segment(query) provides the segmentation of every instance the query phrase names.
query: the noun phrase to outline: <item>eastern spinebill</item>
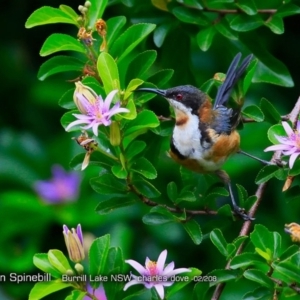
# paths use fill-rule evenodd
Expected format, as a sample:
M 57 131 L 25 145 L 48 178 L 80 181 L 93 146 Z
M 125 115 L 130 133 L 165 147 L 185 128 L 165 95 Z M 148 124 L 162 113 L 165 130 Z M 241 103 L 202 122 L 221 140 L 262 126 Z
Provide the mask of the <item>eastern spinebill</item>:
M 218 89 L 214 104 L 210 101 L 208 96 L 196 87 L 189 85 L 183 85 L 164 90 L 151 88 L 140 88 L 136 91 L 141 91 L 153 93 L 163 96 L 169 103 L 173 107 L 176 119 L 170 145 L 170 155 L 173 160 L 185 167 L 195 172 L 202 173 L 215 173 L 224 183 L 228 187 L 232 202 L 234 211 L 245 220 L 251 219 L 242 208 L 238 206 L 234 198 L 231 186 L 229 175 L 221 168 L 230 155 L 238 152 L 246 154 L 240 150 L 240 138 L 239 134 L 236 130 L 241 118 L 240 109 L 235 109 L 227 107 L 227 103 L 233 89 L 238 80 L 242 75 L 252 59 L 252 55 L 247 56 L 240 65 L 241 53 L 238 53 L 234 58 L 228 69 L 225 80 Z

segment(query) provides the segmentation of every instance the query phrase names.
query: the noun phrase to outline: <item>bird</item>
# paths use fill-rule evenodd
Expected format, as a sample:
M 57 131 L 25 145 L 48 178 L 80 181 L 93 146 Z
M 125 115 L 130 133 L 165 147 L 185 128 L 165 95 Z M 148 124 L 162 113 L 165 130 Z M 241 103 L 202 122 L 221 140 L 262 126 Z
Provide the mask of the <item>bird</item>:
M 139 88 L 135 91 L 153 93 L 164 97 L 173 108 L 175 115 L 175 124 L 170 143 L 170 149 L 169 153 L 171 158 L 182 166 L 195 172 L 204 174 L 209 173 L 215 173 L 228 188 L 235 214 L 239 216 L 244 220 L 253 220 L 253 218 L 249 217 L 243 208 L 240 208 L 237 204 L 234 197 L 230 178 L 226 171 L 222 169 L 223 164 L 232 155 L 238 152 L 247 155 L 264 163 L 264 161 L 245 152 L 240 149 L 240 136 L 236 129 L 241 120 L 241 108 L 232 108 L 228 107 L 228 101 L 235 85 L 244 73 L 253 58 L 252 54 L 249 55 L 239 64 L 242 54 L 238 53 L 232 61 L 227 71 L 224 82 L 219 86 L 214 103 L 212 103 L 207 95 L 199 89 L 191 85 L 184 85 L 173 87 L 168 89 L 144 88 Z

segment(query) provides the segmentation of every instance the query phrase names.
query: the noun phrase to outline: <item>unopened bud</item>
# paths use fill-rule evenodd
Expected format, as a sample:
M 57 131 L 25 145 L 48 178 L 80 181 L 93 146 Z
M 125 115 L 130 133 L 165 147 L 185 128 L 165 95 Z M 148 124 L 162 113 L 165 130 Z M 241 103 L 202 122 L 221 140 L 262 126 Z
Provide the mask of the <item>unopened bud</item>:
M 77 82 L 75 82 L 76 87 L 73 95 L 73 99 L 75 104 L 80 112 L 84 114 L 87 114 L 86 108 L 84 104 L 85 104 L 86 101 L 92 104 L 93 104 L 96 102 L 97 96 L 95 92 L 89 87 L 84 85 L 79 81 Z
M 66 275 L 71 276 L 75 275 L 74 271 L 72 269 L 68 269 L 66 272 Z
M 83 14 L 87 13 L 88 12 L 88 8 L 87 7 L 83 7 L 81 11 Z
M 119 146 L 121 141 L 120 134 L 120 130 L 118 122 L 114 121 L 113 121 L 110 126 L 110 142 L 112 146 Z
M 84 7 L 85 6 L 80 5 L 79 4 L 78 9 L 81 13 L 84 11 L 82 11 Z
M 83 265 L 82 265 L 78 263 L 74 266 L 75 270 L 79 273 L 77 274 L 83 274 L 84 270 L 84 269 Z
M 88 8 L 92 6 L 90 5 L 92 5 L 90 1 L 86 1 L 84 5 L 84 6 Z

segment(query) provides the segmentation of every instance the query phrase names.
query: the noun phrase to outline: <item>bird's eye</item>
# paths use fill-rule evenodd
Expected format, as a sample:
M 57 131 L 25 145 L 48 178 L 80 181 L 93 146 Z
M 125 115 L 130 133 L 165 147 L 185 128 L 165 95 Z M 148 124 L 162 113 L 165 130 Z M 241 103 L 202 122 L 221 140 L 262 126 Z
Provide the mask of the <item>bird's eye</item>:
M 176 100 L 181 101 L 183 97 L 183 95 L 179 93 L 177 94 L 176 95 Z

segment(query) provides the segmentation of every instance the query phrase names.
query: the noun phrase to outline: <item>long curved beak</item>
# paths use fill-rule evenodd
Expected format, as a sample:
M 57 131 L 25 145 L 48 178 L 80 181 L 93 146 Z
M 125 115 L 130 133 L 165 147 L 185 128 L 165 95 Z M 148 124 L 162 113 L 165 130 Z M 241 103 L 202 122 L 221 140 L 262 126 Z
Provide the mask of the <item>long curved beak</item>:
M 158 94 L 156 95 L 160 95 L 164 97 L 166 96 L 166 90 L 157 89 L 151 88 L 138 88 L 140 89 L 136 89 L 135 92 L 141 92 L 139 91 L 144 92 L 142 91 Z

